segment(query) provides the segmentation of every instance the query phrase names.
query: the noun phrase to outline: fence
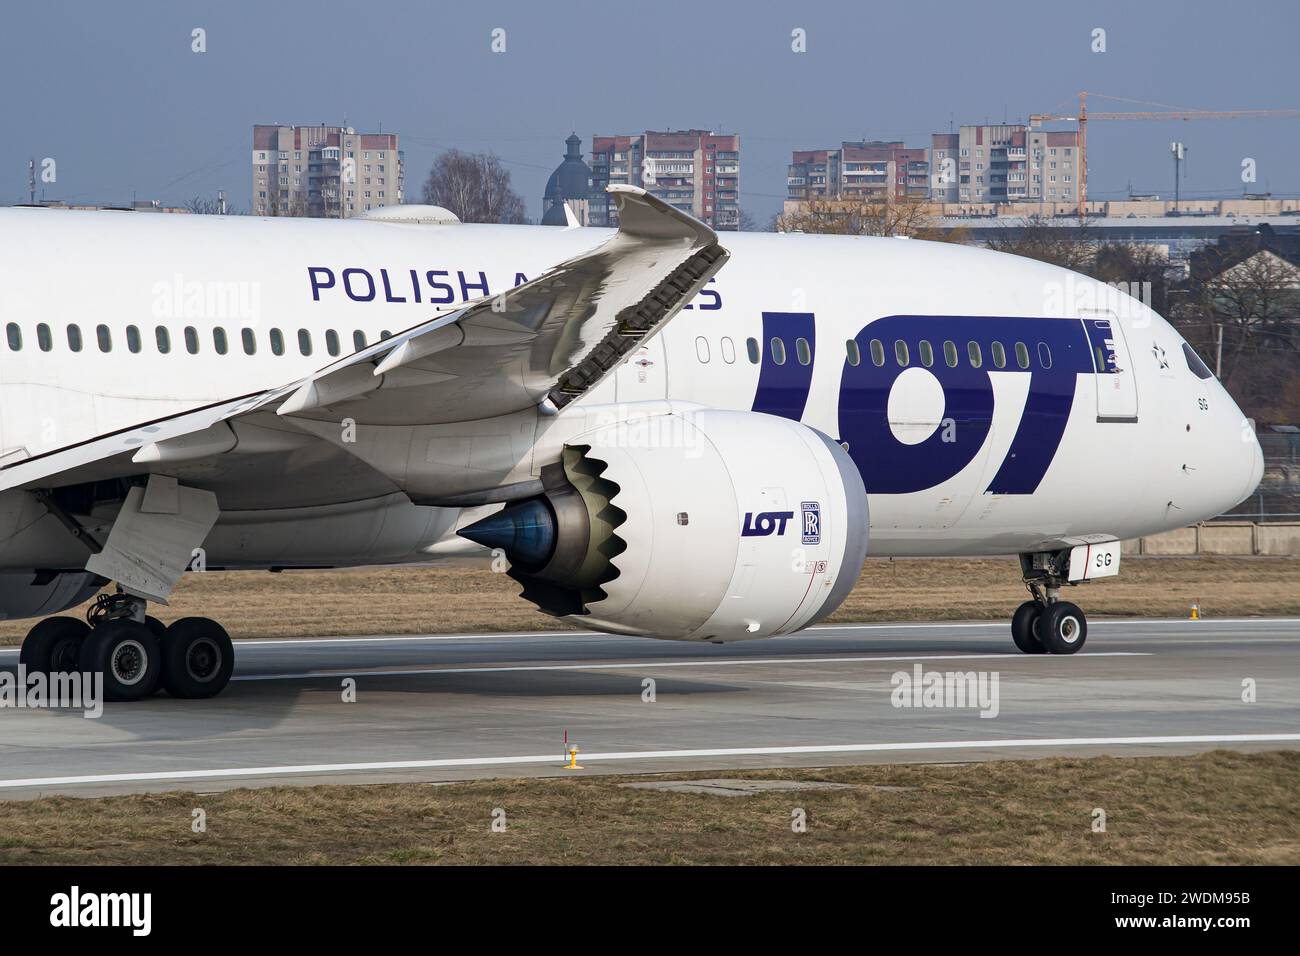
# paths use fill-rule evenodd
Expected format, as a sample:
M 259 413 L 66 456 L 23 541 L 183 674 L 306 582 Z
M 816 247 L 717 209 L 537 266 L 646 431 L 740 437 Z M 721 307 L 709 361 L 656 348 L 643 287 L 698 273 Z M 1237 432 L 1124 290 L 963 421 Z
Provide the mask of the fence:
M 1123 554 L 1158 556 L 1191 555 L 1282 556 L 1300 556 L 1300 521 L 1257 522 L 1216 520 L 1216 521 L 1123 542 Z

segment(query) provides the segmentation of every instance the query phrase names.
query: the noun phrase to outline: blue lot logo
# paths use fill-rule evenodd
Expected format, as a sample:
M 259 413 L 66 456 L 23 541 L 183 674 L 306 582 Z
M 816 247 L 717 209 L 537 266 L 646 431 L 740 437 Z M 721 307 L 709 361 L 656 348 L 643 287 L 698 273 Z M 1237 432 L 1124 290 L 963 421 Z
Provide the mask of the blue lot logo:
M 802 528 L 801 543 L 805 545 L 819 545 L 821 538 L 821 519 L 819 502 L 813 501 L 802 501 L 801 505 L 802 519 Z
M 844 442 L 870 493 L 903 494 L 933 488 L 963 471 L 983 449 L 993 424 L 995 396 L 991 374 L 1029 377 L 1027 396 L 1008 451 L 984 491 L 993 494 L 1033 494 L 1051 465 L 1066 429 L 1080 373 L 1117 373 L 1109 322 L 1013 317 L 894 315 L 877 319 L 862 329 L 854 339 L 857 364 L 844 358 L 838 406 L 839 440 Z M 924 367 L 944 391 L 944 417 L 952 424 L 915 445 L 898 440 L 889 422 L 889 400 L 894 383 L 906 369 Z M 801 421 L 811 388 L 814 362 L 782 361 L 765 349 L 752 410 Z M 764 339 L 803 340 L 815 360 L 817 347 L 814 313 L 763 312 Z M 1001 365 L 994 362 L 993 342 L 1003 347 Z M 906 365 L 894 360 L 896 353 L 917 357 Z M 930 360 L 921 360 L 920 342 L 928 343 Z M 1107 357 L 1099 371 L 1094 364 L 1093 352 Z
M 784 535 L 788 521 L 793 518 L 793 512 L 789 511 L 782 512 L 761 512 L 756 515 L 752 512 L 746 512 L 742 527 L 742 536 L 769 536 L 773 534 Z

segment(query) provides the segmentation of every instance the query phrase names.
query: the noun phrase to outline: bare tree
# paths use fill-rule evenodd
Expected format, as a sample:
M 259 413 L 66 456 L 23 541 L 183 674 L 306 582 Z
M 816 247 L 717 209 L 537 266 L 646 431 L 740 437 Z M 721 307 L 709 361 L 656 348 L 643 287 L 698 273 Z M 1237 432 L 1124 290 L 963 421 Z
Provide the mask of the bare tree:
M 1094 258 L 1095 246 L 1084 221 L 1074 226 L 1054 225 L 1052 221 L 1037 214 L 1023 219 L 1020 225 L 1003 236 L 995 236 L 986 242 L 987 247 L 994 250 L 1038 260 L 1081 272 L 1087 272 Z
M 526 223 L 524 200 L 512 189 L 510 174 L 495 155 L 489 153 L 471 154 L 450 148 L 435 159 L 423 189 L 423 202 L 447 208 L 464 222 L 487 223 Z
M 1237 376 L 1243 358 L 1249 353 L 1267 349 L 1295 350 L 1300 343 L 1297 331 L 1297 306 L 1300 301 L 1300 270 L 1272 252 L 1263 250 L 1204 281 L 1197 290 L 1196 302 L 1201 314 L 1213 327 L 1215 351 L 1214 364 L 1220 366 L 1220 376 L 1227 383 Z
M 776 231 L 840 235 L 896 236 L 912 238 L 962 242 L 966 239 L 964 230 L 940 230 L 926 203 L 916 200 L 883 200 L 872 197 L 852 197 L 837 199 L 815 199 L 800 203 L 796 208 L 776 217 Z
M 224 213 L 219 200 L 195 196 L 181 204 L 188 212 L 198 215 L 244 215 L 241 211 L 234 209 L 227 203 Z
M 1101 242 L 1094 245 L 1091 261 L 1087 267 L 1088 274 L 1097 279 L 1120 288 L 1142 299 L 1146 305 L 1161 315 L 1166 315 L 1170 308 L 1169 292 L 1176 273 L 1164 251 L 1151 245 L 1120 242 Z
M 742 209 L 739 214 L 738 231 L 749 232 L 776 232 L 780 214 L 771 216 L 766 222 L 761 222 L 747 211 Z

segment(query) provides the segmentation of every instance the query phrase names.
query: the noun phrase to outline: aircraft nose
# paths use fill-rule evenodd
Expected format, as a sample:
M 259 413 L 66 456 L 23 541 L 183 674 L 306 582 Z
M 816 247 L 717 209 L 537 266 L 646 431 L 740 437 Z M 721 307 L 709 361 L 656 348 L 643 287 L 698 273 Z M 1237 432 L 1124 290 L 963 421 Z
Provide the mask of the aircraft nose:
M 1242 500 L 1251 496 L 1259 486 L 1264 472 L 1264 459 L 1260 443 L 1253 427 L 1249 427 L 1249 440 L 1252 447 L 1249 457 L 1249 475 L 1242 496 Z
M 1234 414 L 1227 416 L 1224 423 L 1225 439 L 1222 450 L 1225 469 L 1223 485 L 1225 497 L 1231 501 L 1222 511 L 1230 510 L 1251 496 L 1260 484 L 1264 470 L 1264 460 L 1261 446 L 1252 421 L 1241 414 L 1234 402 L 1233 407 Z

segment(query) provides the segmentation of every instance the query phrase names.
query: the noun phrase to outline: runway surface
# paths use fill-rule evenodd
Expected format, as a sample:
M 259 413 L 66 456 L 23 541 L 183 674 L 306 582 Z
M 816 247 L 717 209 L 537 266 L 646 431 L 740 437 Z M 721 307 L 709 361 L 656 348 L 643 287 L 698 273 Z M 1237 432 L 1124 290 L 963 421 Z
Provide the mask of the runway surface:
M 135 704 L 107 704 L 100 719 L 85 719 L 80 712 L 0 708 L 0 800 L 61 793 L 85 795 L 180 788 L 206 792 L 230 787 L 332 782 L 435 781 L 502 776 L 654 772 L 848 763 L 961 761 L 1055 755 L 1185 753 L 1224 747 L 1243 750 L 1300 749 L 1300 619 L 1091 621 L 1087 647 L 1069 658 L 1017 654 L 1005 623 L 818 627 L 789 638 L 718 646 L 569 633 L 239 641 L 235 679 L 219 699 L 178 701 L 162 695 Z M 982 717 L 979 706 L 895 707 L 894 674 L 914 675 L 918 663 L 924 673 L 973 672 L 998 687 L 996 716 Z M 560 770 L 565 731 L 580 748 L 581 772 Z M 17 649 L 2 649 L 0 669 L 15 669 Z M 355 679 L 355 702 L 344 701 L 344 678 Z M 1245 680 L 1254 681 L 1255 702 L 1242 701 Z

